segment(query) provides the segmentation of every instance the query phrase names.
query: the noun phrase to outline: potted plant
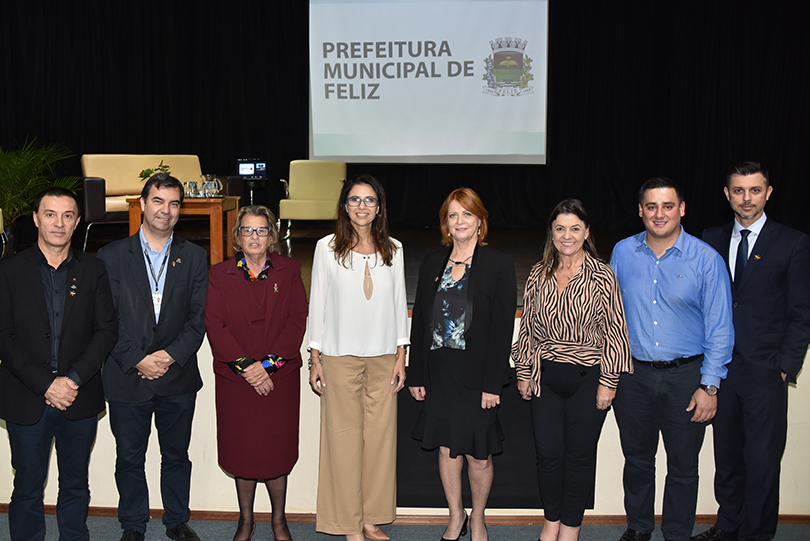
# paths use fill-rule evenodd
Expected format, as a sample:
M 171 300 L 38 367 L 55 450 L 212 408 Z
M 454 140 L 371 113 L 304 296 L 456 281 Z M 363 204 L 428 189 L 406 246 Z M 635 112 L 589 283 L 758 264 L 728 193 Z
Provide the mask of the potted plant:
M 139 176 L 144 182 L 148 180 L 153 174 L 160 173 L 171 174 L 170 166 L 163 163 L 163 160 L 161 160 L 160 164 L 153 169 L 149 168 L 145 169 L 140 172 Z
M 80 177 L 57 177 L 56 169 L 59 162 L 74 156 L 67 149 L 57 144 L 37 147 L 35 139 L 25 142 L 19 149 L 7 150 L 0 147 L 0 205 L 4 218 L 4 231 L 10 240 L 10 245 L 14 248 L 14 233 L 13 224 L 19 217 L 31 214 L 34 199 L 39 192 L 51 186 L 61 186 L 76 193 L 81 187 Z

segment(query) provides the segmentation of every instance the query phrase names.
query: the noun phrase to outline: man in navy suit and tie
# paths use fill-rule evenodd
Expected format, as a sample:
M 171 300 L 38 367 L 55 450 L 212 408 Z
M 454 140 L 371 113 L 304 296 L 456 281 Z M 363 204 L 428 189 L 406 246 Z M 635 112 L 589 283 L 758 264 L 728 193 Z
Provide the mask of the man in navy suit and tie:
M 764 208 L 772 192 L 767 173 L 757 162 L 745 162 L 732 169 L 726 180 L 725 194 L 735 215 L 733 223 L 705 230 L 702 238 L 726 259 L 732 283 L 735 346 L 726 381 L 718 395 L 718 409 L 714 421 L 715 493 L 719 506 L 717 521 L 713 527 L 692 539 L 698 541 L 738 540 L 743 541 L 771 540 L 775 535 L 778 517 L 780 465 L 786 442 L 788 383 L 794 382 L 804 360 L 810 338 L 810 239 L 807 235 L 778 223 L 765 215 Z
M 182 184 L 167 174 L 157 173 L 145 183 L 140 201 L 144 221 L 137 234 L 102 247 L 98 255 L 106 264 L 119 321 L 119 338 L 108 359 L 103 374 L 104 391 L 109 403 L 111 428 L 116 440 L 116 464 L 115 477 L 119 493 L 118 517 L 124 531 L 122 541 L 142 541 L 149 516 L 149 501 L 144 466 L 153 415 L 161 449 L 161 494 L 164 510 L 163 521 L 168 538 L 179 540 L 200 540 L 188 524 L 191 468 L 188 452 L 197 391 L 203 386 L 196 359 L 204 334 L 204 308 L 207 289 L 207 255 L 203 249 L 172 234 L 178 220 L 183 197 Z

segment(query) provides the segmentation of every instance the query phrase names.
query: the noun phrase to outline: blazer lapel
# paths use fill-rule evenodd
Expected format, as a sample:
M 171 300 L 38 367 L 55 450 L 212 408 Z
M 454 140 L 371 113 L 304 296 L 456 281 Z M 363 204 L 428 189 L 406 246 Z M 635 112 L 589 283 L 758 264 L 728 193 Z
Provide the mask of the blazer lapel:
M 184 250 L 185 240 L 179 237 L 175 236 L 172 241 L 166 265 L 166 278 L 163 291 L 163 306 L 171 306 L 170 301 L 177 282 L 183 271 L 182 263 L 182 258 Z
M 283 283 L 279 285 L 284 275 L 284 266 L 283 261 L 279 258 L 273 259 L 271 254 L 272 267 L 269 269 L 266 280 L 265 307 L 265 328 L 267 332 L 273 323 L 274 315 L 278 317 L 275 311 L 277 302 L 279 298 L 287 293 L 281 290 L 287 284 Z
M 34 297 L 33 301 L 38 308 L 43 318 L 50 324 L 43 288 L 41 275 L 39 267 L 40 263 L 36 248 L 32 248 L 25 252 L 25 257 L 27 261 L 28 270 L 24 273 L 30 289 L 33 293 Z
M 722 238 L 719 246 L 724 248 L 720 252 L 720 254 L 723 258 L 726 264 L 727 272 L 729 273 L 729 277 L 731 280 L 731 273 L 729 259 L 729 252 L 730 248 L 731 238 L 733 227 L 733 222 L 724 227 L 722 231 Z
M 474 287 L 476 274 L 476 264 L 478 264 L 478 269 L 482 268 L 482 264 L 479 260 L 481 255 L 477 242 L 474 251 L 472 263 L 467 280 L 467 303 L 465 317 L 465 336 L 466 336 L 472 324 L 474 310 Z
M 131 255 L 127 271 L 129 278 L 135 285 L 150 313 L 154 315 L 154 308 L 151 294 L 152 294 L 143 253 L 141 247 L 139 233 L 130 237 L 131 241 L 130 248 Z

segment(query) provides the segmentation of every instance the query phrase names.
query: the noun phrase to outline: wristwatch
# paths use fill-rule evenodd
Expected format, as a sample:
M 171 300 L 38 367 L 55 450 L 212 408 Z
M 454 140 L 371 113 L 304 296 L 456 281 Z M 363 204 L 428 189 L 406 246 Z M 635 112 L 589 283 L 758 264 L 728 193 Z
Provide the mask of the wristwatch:
M 716 396 L 718 392 L 718 387 L 711 385 L 700 384 L 700 388 L 704 390 L 709 396 Z

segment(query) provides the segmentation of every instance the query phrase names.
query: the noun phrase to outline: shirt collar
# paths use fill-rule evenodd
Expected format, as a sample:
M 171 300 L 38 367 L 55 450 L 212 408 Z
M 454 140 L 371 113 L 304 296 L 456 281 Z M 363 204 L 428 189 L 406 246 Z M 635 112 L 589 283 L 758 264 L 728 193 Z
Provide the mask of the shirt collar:
M 672 249 L 676 249 L 682 254 L 684 250 L 685 236 L 685 231 L 682 225 L 679 225 L 680 231 L 678 238 L 672 247 L 666 250 L 665 255 Z M 648 246 L 646 241 L 647 237 L 647 231 L 645 230 L 640 233 L 636 236 L 637 248 L 644 248 L 653 253 L 652 249 Z
M 36 248 L 37 258 L 40 263 L 41 264 L 52 268 L 50 264 L 44 254 L 41 250 L 38 243 L 33 244 Z M 59 266 L 70 263 L 73 259 L 73 252 L 72 248 L 69 248 L 67 257 Z
M 162 249 L 159 252 L 151 248 L 143 232 L 143 224 L 139 229 L 139 237 L 142 249 L 147 250 L 152 253 L 163 253 L 167 247 L 171 245 L 173 238 L 173 230 L 170 236 L 164 244 Z
M 267 278 L 269 269 L 274 268 L 271 256 L 271 252 L 267 252 L 265 264 L 258 276 L 253 275 L 252 271 L 248 267 L 244 253 L 241 251 L 235 255 L 236 267 L 242 269 L 245 279 L 251 281 L 263 280 Z
M 763 212 L 762 216 L 754 222 L 754 223 L 747 227 L 743 227 L 735 218 L 733 221 L 733 225 L 732 236 L 736 237 L 740 237 L 740 231 L 743 229 L 747 229 L 752 232 L 755 236 L 760 234 L 763 227 L 767 219 L 767 215 Z

